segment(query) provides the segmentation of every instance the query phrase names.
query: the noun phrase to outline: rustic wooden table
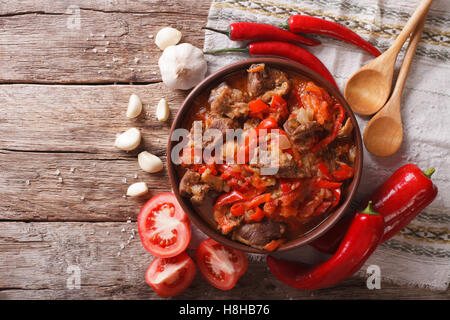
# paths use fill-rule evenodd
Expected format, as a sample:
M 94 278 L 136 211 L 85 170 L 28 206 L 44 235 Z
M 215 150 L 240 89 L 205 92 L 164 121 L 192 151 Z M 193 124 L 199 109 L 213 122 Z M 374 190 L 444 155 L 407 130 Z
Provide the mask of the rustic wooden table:
M 202 48 L 204 35 L 200 28 L 205 24 L 210 4 L 208 0 L 191 1 L 133 0 L 71 0 L 47 1 L 25 0 L 20 2 L 0 0 L 0 104 L 2 110 L 0 120 L 0 299 L 156 299 L 160 298 L 145 284 L 144 273 L 151 259 L 135 235 L 137 214 L 144 201 L 123 198 L 129 183 L 144 180 L 149 184 L 152 194 L 170 190 L 166 171 L 151 175 L 139 170 L 135 156 L 140 150 L 146 149 L 166 160 L 165 151 L 170 123 L 162 124 L 154 120 L 154 107 L 162 96 L 170 102 L 172 118 L 186 94 L 168 90 L 161 82 L 157 62 L 160 52 L 151 38 L 163 26 L 170 25 L 183 31 L 183 40 Z M 382 283 L 382 290 L 367 290 L 364 278 L 350 278 L 334 288 L 308 293 L 298 291 L 278 282 L 262 263 L 251 262 L 247 273 L 233 290 L 224 293 L 209 285 L 201 276 L 197 276 L 191 287 L 178 297 L 188 299 L 361 299 L 450 298 L 449 292 L 437 292 Z M 116 134 L 132 125 L 142 129 L 144 141 L 138 151 L 130 153 L 120 152 L 112 146 Z M 124 115 L 130 93 L 138 93 L 145 105 L 144 116 L 135 121 L 127 120 Z M 70 285 L 72 277 L 79 271 L 81 277 L 80 290 Z

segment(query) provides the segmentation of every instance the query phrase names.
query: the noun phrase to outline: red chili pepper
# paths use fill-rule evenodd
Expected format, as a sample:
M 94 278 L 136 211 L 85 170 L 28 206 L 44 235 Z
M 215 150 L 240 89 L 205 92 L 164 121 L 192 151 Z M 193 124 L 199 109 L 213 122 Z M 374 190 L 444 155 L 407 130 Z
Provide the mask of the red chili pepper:
M 228 30 L 219 30 L 208 27 L 203 27 L 205 29 L 224 34 L 234 41 L 245 41 L 249 40 L 253 41 L 272 40 L 297 43 L 312 46 L 316 46 L 321 44 L 321 42 L 301 36 L 278 27 L 268 24 L 245 22 L 230 23 Z
M 438 192 L 437 188 L 430 179 L 435 170 L 431 168 L 423 172 L 415 164 L 407 164 L 395 171 L 392 176 L 376 189 L 376 190 L 369 198 L 373 203 L 373 208 L 384 217 L 385 227 L 382 243 L 390 239 L 408 224 L 427 206 L 434 200 Z M 340 221 L 330 230 L 325 235 L 311 243 L 311 245 L 322 252 L 331 253 L 335 252 L 344 235 L 349 225 L 351 216 Z
M 334 171 L 332 174 L 335 180 L 340 181 L 342 181 L 350 178 L 353 177 L 354 173 L 354 169 L 346 164 L 342 162 L 338 162 L 340 166 L 340 170 Z
M 334 182 L 326 180 L 320 179 L 314 183 L 315 187 L 320 188 L 328 189 L 332 189 L 341 188 L 339 187 L 343 184 L 339 182 Z
M 364 50 L 375 57 L 379 56 L 382 53 L 376 48 L 357 34 L 348 28 L 340 24 L 322 19 L 321 18 L 304 15 L 292 15 L 289 19 L 286 25 L 288 30 L 295 33 L 305 33 L 326 35 L 346 42 L 354 45 Z
M 233 191 L 230 192 L 222 195 L 218 198 L 215 204 L 215 207 L 220 207 L 227 204 L 231 204 L 236 202 L 246 200 L 245 196 L 241 193 L 238 191 L 233 190 Z
M 345 111 L 344 109 L 341 105 L 337 104 L 332 108 L 337 109 L 338 109 L 338 114 L 334 122 L 334 124 L 333 129 L 329 136 L 320 141 L 310 149 L 314 152 L 318 150 L 319 148 L 324 147 L 331 143 L 336 137 L 338 133 L 338 132 L 342 126 L 344 118 L 345 118 Z
M 310 268 L 308 268 L 303 265 L 276 259 L 270 256 L 267 257 L 267 264 L 272 273 L 281 281 L 295 288 L 306 290 L 314 290 L 333 286 L 350 276 L 360 269 L 376 248 L 380 242 L 383 233 L 384 227 L 383 217 L 379 214 L 371 209 L 369 201 L 368 207 L 355 215 L 349 228 L 342 242 L 334 256 L 327 261 Z
M 318 58 L 308 51 L 295 45 L 289 43 L 277 41 L 263 41 L 251 43 L 246 47 L 242 48 L 228 48 L 205 52 L 205 54 L 213 54 L 225 52 L 236 52 L 247 53 L 253 56 L 272 56 L 281 57 L 293 60 L 310 68 L 321 75 L 338 89 L 337 85 L 333 77 L 329 71 Z

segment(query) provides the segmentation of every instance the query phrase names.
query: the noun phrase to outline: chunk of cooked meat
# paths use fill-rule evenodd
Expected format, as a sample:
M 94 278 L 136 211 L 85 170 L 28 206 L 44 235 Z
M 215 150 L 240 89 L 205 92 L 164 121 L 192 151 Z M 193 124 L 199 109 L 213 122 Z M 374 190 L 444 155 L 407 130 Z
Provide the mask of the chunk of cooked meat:
M 323 126 L 314 121 L 310 121 L 302 124 L 298 122 L 296 118 L 291 118 L 284 123 L 283 127 L 289 138 L 294 144 L 296 148 L 299 152 L 304 152 L 308 151 L 316 138 L 314 138 L 324 130 Z
M 213 148 L 220 143 L 224 144 L 224 137 L 227 129 L 237 129 L 239 126 L 237 122 L 231 119 L 222 117 L 217 115 L 210 116 L 210 122 L 206 129 L 206 130 L 213 129 L 219 130 L 222 136 L 215 136 L 211 135 L 210 137 L 205 137 L 205 148 Z
M 282 96 L 288 93 L 290 89 L 291 85 L 286 73 L 280 70 L 268 67 L 263 64 L 259 64 L 257 65 L 253 65 L 249 68 L 248 73 L 248 91 L 251 98 L 261 97 L 261 101 L 262 100 L 267 103 L 271 100 L 273 95 L 276 94 Z
M 260 222 L 245 224 L 236 229 L 233 233 L 233 239 L 256 248 L 262 249 L 263 247 L 271 241 L 276 239 L 280 239 L 283 235 L 286 229 L 285 224 L 275 221 L 267 218 Z
M 211 170 L 208 168 L 202 173 L 201 178 L 202 182 L 207 184 L 211 187 L 216 191 L 219 192 L 223 191 L 224 183 L 223 179 L 221 177 L 211 174 Z
M 348 118 L 345 123 L 345 124 L 338 132 L 337 136 L 340 137 L 349 137 L 351 134 L 353 129 L 353 125 L 350 118 Z
M 226 130 L 229 129 L 237 129 L 239 124 L 235 121 L 231 119 L 222 117 L 215 115 L 211 117 L 211 121 L 209 125 L 208 124 L 207 129 L 216 129 L 220 131 L 224 135 L 226 134 Z
M 187 170 L 180 182 L 179 188 L 180 190 L 180 194 L 185 197 L 190 197 L 191 202 L 199 202 L 203 201 L 210 188 L 209 184 L 201 183 L 201 178 L 200 174 L 192 170 Z
M 250 109 L 247 103 L 247 96 L 241 91 L 237 89 L 232 88 L 225 83 L 221 83 L 219 86 L 212 90 L 208 100 L 211 106 L 211 111 L 216 114 L 223 115 L 233 119 L 245 116 L 249 113 Z

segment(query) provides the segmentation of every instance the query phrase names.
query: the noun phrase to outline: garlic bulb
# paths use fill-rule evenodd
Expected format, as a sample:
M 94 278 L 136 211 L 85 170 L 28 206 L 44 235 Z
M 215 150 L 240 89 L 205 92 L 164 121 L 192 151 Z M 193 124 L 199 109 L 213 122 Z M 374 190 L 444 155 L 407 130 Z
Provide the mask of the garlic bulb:
M 181 32 L 176 29 L 169 27 L 165 27 L 160 30 L 157 34 L 155 40 L 155 44 L 162 50 L 163 50 L 169 46 L 174 45 L 175 45 L 181 40 L 182 34 Z
M 207 70 L 207 64 L 202 51 L 191 44 L 185 43 L 167 47 L 164 51 L 158 62 L 163 82 L 172 89 L 177 89 L 186 90 L 191 88 L 198 84 L 204 77 Z

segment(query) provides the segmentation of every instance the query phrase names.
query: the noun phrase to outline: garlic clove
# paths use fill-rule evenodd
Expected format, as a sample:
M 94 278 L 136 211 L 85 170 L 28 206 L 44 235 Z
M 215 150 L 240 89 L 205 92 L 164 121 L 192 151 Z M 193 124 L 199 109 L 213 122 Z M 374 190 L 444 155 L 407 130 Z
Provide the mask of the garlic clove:
M 136 128 L 131 128 L 126 131 L 118 136 L 115 141 L 115 147 L 116 147 L 122 150 L 129 151 L 133 150 L 139 146 L 141 139 L 141 135 L 140 131 Z
M 162 170 L 163 168 L 163 163 L 160 158 L 146 151 L 144 151 L 138 154 L 138 162 L 141 169 L 145 171 L 150 173 L 154 173 Z
M 146 183 L 144 182 L 138 182 L 133 184 L 128 187 L 126 195 L 132 197 L 136 197 L 141 196 L 149 192 L 148 187 Z
M 128 118 L 133 118 L 138 117 L 142 110 L 142 103 L 140 99 L 136 94 L 132 94 L 129 99 L 129 101 L 126 116 Z
M 156 116 L 158 121 L 163 122 L 167 121 L 167 120 L 169 116 L 169 106 L 167 102 L 163 97 L 159 102 L 156 109 Z
M 174 28 L 169 27 L 165 27 L 160 30 L 157 34 L 155 40 L 155 44 L 162 50 L 163 50 L 169 46 L 174 45 L 175 45 L 181 40 L 182 34 L 181 32 Z

